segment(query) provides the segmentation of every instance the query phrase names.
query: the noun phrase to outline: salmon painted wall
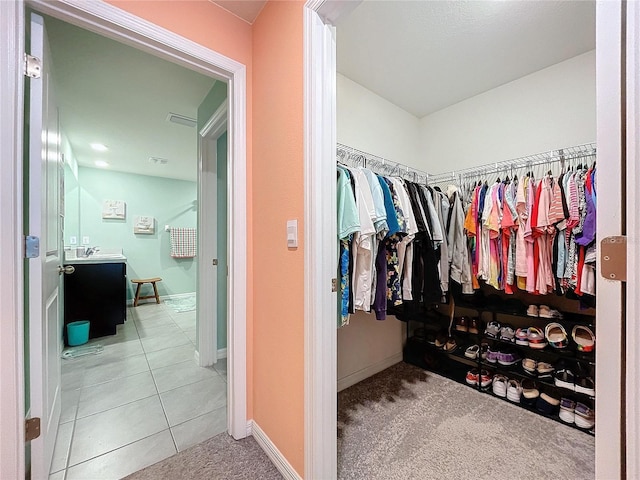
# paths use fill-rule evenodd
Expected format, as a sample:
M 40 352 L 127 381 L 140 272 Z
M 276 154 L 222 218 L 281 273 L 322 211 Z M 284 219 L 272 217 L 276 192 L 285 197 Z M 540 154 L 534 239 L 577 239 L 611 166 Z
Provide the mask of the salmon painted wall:
M 200 44 L 237 61 L 245 65 L 247 69 L 247 173 L 248 256 L 247 260 L 248 274 L 247 297 L 247 393 L 247 418 L 253 418 L 253 344 L 253 299 L 252 218 L 252 142 L 252 26 L 209 1 L 187 0 L 173 1 L 105 0 L 109 3 L 146 20 Z
M 283 2 L 273 1 L 266 4 L 253 26 L 253 102 L 254 140 L 253 190 L 254 276 L 254 383 L 253 418 L 302 477 L 304 470 L 304 327 L 303 226 L 304 204 L 303 153 L 304 140 L 303 69 L 303 2 Z M 288 249 L 286 242 L 286 222 L 290 219 L 298 219 L 299 245 L 298 249 Z

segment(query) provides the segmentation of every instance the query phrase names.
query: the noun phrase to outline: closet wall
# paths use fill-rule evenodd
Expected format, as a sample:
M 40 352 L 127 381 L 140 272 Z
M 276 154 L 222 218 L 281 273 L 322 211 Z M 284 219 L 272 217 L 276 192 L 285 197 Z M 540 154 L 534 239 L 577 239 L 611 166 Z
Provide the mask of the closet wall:
M 346 145 L 408 165 L 417 165 L 419 158 L 419 119 L 342 75 L 337 74 L 337 141 Z M 374 315 L 359 312 L 351 316 L 350 324 L 339 329 L 337 333 L 338 361 L 338 391 L 346 388 L 402 360 L 403 323 L 392 316 L 383 321 L 377 321 Z
M 337 138 L 339 143 L 432 173 L 482 165 L 546 151 L 596 141 L 595 51 L 591 51 L 508 83 L 419 119 L 342 75 L 337 75 Z M 338 329 L 338 390 L 348 387 L 402 360 L 403 324 L 391 316 L 380 322 L 370 315 L 360 312 L 351 316 L 350 325 Z
M 448 107 L 425 117 L 420 120 L 420 151 L 423 162 L 419 167 L 430 173 L 439 173 L 457 168 L 472 167 L 595 141 L 596 132 L 595 55 L 594 50 L 536 72 Z
M 338 142 L 393 161 L 418 168 L 421 162 L 420 127 L 420 122 L 418 118 L 341 74 L 337 74 L 337 138 Z

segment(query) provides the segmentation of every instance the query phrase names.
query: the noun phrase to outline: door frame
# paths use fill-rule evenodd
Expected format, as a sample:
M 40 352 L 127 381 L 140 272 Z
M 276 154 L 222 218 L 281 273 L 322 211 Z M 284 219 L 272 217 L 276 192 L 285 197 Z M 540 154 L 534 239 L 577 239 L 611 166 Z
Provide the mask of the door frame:
M 345 15 L 357 6 L 361 0 L 307 0 L 304 9 L 304 99 L 305 110 L 304 183 L 304 224 L 305 238 L 304 261 L 304 347 L 305 351 L 304 378 L 304 450 L 304 479 L 337 478 L 337 438 L 336 429 L 337 407 L 337 324 L 326 319 L 335 318 L 337 313 L 337 294 L 332 288 L 332 281 L 336 281 L 336 268 L 334 263 L 325 259 L 337 259 L 335 159 L 336 136 L 336 47 L 334 22 L 341 15 Z
M 640 6 L 639 2 L 626 2 L 626 72 L 628 72 L 625 85 L 626 105 L 626 172 L 627 178 L 626 207 L 627 257 L 626 332 L 626 413 L 626 474 L 629 479 L 640 478 L 640 403 L 640 379 L 638 378 L 640 366 L 640 324 L 637 320 L 640 314 L 640 273 L 637 268 L 640 261 L 640 222 L 637 215 L 640 210 L 640 194 L 636 188 L 640 183 Z
M 228 431 L 236 439 L 247 437 L 246 308 L 247 286 L 247 253 L 246 66 L 199 44 L 104 2 L 88 2 L 80 0 L 60 0 L 56 2 L 32 0 L 27 5 L 35 10 L 111 38 L 227 83 L 229 108 L 229 236 L 229 356 L 228 396 L 231 414 L 228 420 Z M 3 230 L 0 240 L 3 254 L 0 258 L 0 298 L 2 307 L 0 347 L 1 371 L 0 424 L 3 432 L 13 432 L 12 440 L 0 444 L 0 478 L 24 478 L 25 467 L 24 440 L 24 338 L 23 277 L 23 164 L 22 130 L 24 101 L 23 72 L 25 5 L 23 0 L 10 2 L 0 2 L 0 38 L 4 47 L 0 51 L 0 76 L 5 94 L 0 97 L 0 165 L 2 169 L 0 197 L 3 207 L 0 211 Z
M 321 259 L 337 258 L 335 242 L 335 192 L 336 98 L 335 23 L 360 3 L 340 0 L 307 0 L 304 13 L 305 133 L 305 322 L 305 478 L 337 478 L 337 448 L 335 429 L 337 384 L 336 379 L 336 327 L 325 319 L 335 317 L 336 296 L 331 291 L 330 282 L 337 274 L 332 264 Z M 628 456 L 640 449 L 640 398 L 637 394 L 639 386 L 637 363 L 640 358 L 640 323 L 627 322 L 626 363 L 627 387 L 626 420 L 622 406 L 625 398 L 621 334 L 623 300 L 621 284 L 604 279 L 598 274 L 598 315 L 611 321 L 598 329 L 597 368 L 598 416 L 596 420 L 596 478 L 621 478 L 626 460 L 626 472 L 640 476 L 640 458 Z M 614 212 L 624 199 L 617 195 L 602 195 L 611 191 L 605 185 L 616 183 L 618 192 L 622 173 L 622 97 L 624 50 L 622 46 L 622 1 L 597 2 L 597 58 L 598 162 L 601 166 L 608 157 L 612 166 L 607 165 L 607 174 L 599 177 L 600 205 Z M 598 243 L 606 235 L 621 235 L 623 226 L 620 215 L 598 215 Z M 628 273 L 637 293 L 640 276 L 634 273 L 635 259 L 640 260 L 640 240 L 634 240 L 628 250 Z M 635 15 L 635 23 L 627 24 L 627 35 L 640 27 L 639 5 L 627 3 L 627 9 Z M 637 127 L 640 123 L 638 78 L 634 78 L 635 92 L 633 111 Z M 640 296 L 634 295 L 627 302 L 627 314 L 640 312 Z M 627 171 L 630 185 L 640 184 L 640 167 Z M 640 50 L 640 41 L 636 33 L 632 45 L 627 44 L 627 54 Z M 635 191 L 628 208 L 640 207 L 640 197 Z M 640 234 L 640 222 L 629 224 L 634 234 Z M 636 162 L 640 162 L 640 153 L 635 142 L 633 149 Z M 630 64 L 637 69 L 640 63 L 636 52 Z M 626 138 L 637 142 L 639 134 L 635 131 Z M 622 312 L 612 319 L 612 312 Z M 625 460 L 625 448 L 629 454 Z
M 0 44 L 4 45 L 0 50 L 0 83 L 6 91 L 0 98 L 0 202 L 0 223 L 3 227 L 0 236 L 0 284 L 0 378 L 0 430 L 6 433 L 8 440 L 0 442 L 0 478 L 25 478 L 25 455 L 24 430 L 25 408 L 24 347 L 24 317 L 23 202 L 23 182 L 22 173 L 23 151 L 22 137 L 24 85 L 21 58 L 24 51 L 24 8 L 21 2 L 0 2 Z
M 198 152 L 199 157 L 198 180 L 198 248 L 197 321 L 198 340 L 196 354 L 196 363 L 202 367 L 213 365 L 218 360 L 217 337 L 217 315 L 216 304 L 205 299 L 216 298 L 216 302 L 224 301 L 228 303 L 228 298 L 221 299 L 214 296 L 217 289 L 217 268 L 212 267 L 211 260 L 218 257 L 216 240 L 217 222 L 212 221 L 211 215 L 205 214 L 209 205 L 217 205 L 217 141 L 222 134 L 227 131 L 228 102 L 226 98 L 224 101 L 207 121 L 198 133 Z M 227 170 L 229 170 L 229 162 L 230 158 L 227 154 Z M 206 175 L 205 172 L 215 172 L 215 175 Z

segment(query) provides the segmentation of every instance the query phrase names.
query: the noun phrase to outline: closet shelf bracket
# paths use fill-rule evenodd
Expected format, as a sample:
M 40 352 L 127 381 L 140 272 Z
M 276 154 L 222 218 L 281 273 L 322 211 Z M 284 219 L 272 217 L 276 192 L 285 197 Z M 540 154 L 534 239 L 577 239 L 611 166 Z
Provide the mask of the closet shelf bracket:
M 612 236 L 603 238 L 601 242 L 600 256 L 601 274 L 604 278 L 617 281 L 626 282 L 627 278 L 627 240 L 626 236 Z

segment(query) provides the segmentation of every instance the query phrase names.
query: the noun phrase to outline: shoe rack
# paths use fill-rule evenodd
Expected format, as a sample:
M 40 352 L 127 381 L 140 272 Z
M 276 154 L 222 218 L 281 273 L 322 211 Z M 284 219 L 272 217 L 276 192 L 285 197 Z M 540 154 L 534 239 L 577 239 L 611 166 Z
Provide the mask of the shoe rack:
M 420 314 L 403 319 L 407 322 L 407 337 L 403 353 L 404 361 L 422 368 L 429 370 L 537 414 L 580 430 L 594 436 L 594 428 L 582 428 L 575 423 L 575 412 L 571 410 L 571 401 L 581 409 L 588 408 L 595 412 L 595 396 L 586 393 L 576 392 L 572 383 L 556 379 L 556 371 L 571 371 L 574 375 L 574 380 L 587 377 L 595 380 L 595 352 L 580 352 L 571 335 L 574 326 L 581 325 L 589 328 L 595 333 L 595 313 L 592 308 L 583 313 L 574 308 L 569 311 L 560 311 L 562 318 L 547 318 L 528 316 L 524 309 L 519 312 L 509 311 L 499 304 L 488 306 L 458 300 L 457 304 L 431 304 Z M 547 324 L 556 322 L 563 326 L 567 334 L 568 342 L 566 348 L 557 348 L 547 345 L 541 349 L 517 344 L 513 341 L 487 335 L 485 331 L 490 322 L 511 326 L 512 330 L 535 327 L 544 332 Z M 483 388 L 480 373 L 476 385 L 468 385 L 467 374 L 472 370 L 488 373 L 492 380 L 500 375 L 529 387 L 528 396 L 534 395 L 536 389 L 540 395 L 526 399 L 521 394 L 514 396 L 512 391 L 509 396 L 495 395 L 492 382 Z M 493 352 L 507 352 L 519 359 L 512 364 L 506 365 L 483 358 L 481 346 Z M 523 369 L 524 359 L 530 359 L 526 363 L 529 368 L 539 362 L 553 366 L 554 371 L 549 375 Z M 520 298 L 524 305 L 543 303 L 546 297 L 521 294 Z M 560 419 L 560 405 L 537 401 L 543 393 L 545 398 L 564 402 L 563 415 Z M 478 344 L 479 352 L 477 359 L 465 356 L 466 348 Z M 469 333 L 470 319 L 477 319 L 477 333 Z M 584 426 L 585 422 L 580 417 L 578 423 Z M 466 317 L 466 322 L 459 322 L 460 317 Z M 459 323 L 466 323 L 466 329 Z M 496 388 L 498 393 L 502 392 L 501 388 Z

